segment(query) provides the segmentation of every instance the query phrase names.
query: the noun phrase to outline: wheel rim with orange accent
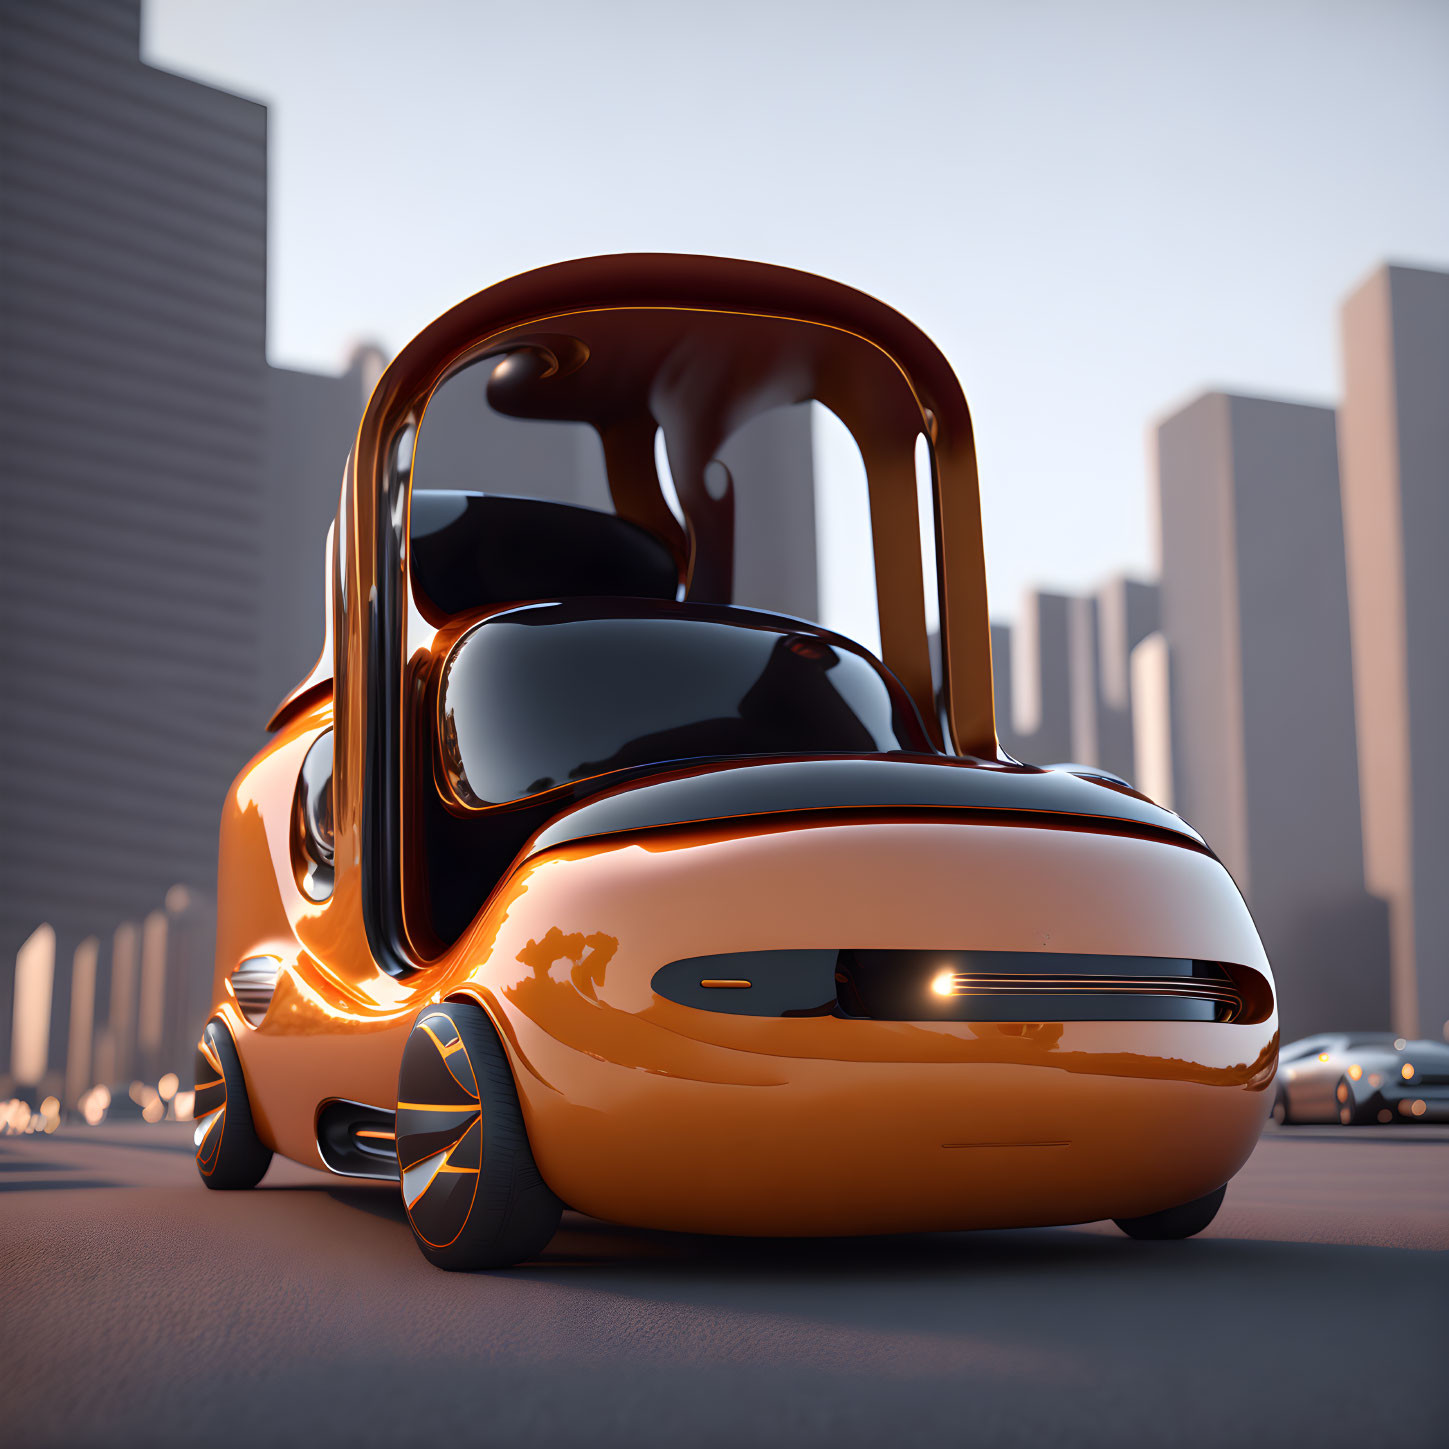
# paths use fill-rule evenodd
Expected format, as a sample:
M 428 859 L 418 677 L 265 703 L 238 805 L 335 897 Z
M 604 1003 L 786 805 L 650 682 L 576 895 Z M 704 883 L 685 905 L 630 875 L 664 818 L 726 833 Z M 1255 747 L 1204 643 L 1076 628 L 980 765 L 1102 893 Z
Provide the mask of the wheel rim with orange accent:
M 199 1041 L 195 1060 L 194 1139 L 198 1168 L 204 1176 L 211 1176 L 216 1170 L 225 1130 L 227 1092 L 225 1074 L 216 1036 L 221 1029 L 214 1023 L 208 1023 Z
M 482 1156 L 481 1104 L 475 1070 L 454 1023 L 443 1013 L 424 1013 L 407 1041 L 401 1066 L 396 1131 L 404 1201 L 410 1221 L 421 1240 L 436 1249 L 449 1246 L 464 1228 L 476 1199 Z

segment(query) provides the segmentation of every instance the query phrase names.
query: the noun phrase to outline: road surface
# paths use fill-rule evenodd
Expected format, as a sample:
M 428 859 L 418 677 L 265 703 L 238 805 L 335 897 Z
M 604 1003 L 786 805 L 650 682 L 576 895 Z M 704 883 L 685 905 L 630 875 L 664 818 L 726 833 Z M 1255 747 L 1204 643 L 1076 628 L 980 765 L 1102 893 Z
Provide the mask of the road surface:
M 1109 1226 L 827 1242 L 721 1240 L 627 1230 L 571 1214 L 540 1262 L 508 1272 L 458 1276 L 431 1268 L 415 1249 L 392 1187 L 352 1186 L 279 1160 L 254 1193 L 207 1193 L 195 1178 L 186 1126 L 130 1123 L 0 1139 L 0 1440 L 7 1446 L 325 1445 L 720 1446 L 1268 1446 L 1445 1448 L 1449 1422 L 1449 1128 L 1269 1130 L 1207 1235 L 1185 1243 L 1135 1243 Z

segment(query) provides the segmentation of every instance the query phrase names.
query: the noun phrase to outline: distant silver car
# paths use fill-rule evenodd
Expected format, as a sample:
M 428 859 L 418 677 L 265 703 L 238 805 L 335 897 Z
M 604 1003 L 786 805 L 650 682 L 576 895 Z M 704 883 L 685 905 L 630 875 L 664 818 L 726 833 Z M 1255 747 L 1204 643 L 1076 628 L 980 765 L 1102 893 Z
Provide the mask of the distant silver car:
M 1425 1040 L 1410 1040 L 1387 1033 L 1328 1033 L 1302 1039 L 1281 1048 L 1273 1117 L 1277 1123 L 1340 1123 L 1344 1125 L 1424 1121 L 1449 1121 L 1449 1045 Z

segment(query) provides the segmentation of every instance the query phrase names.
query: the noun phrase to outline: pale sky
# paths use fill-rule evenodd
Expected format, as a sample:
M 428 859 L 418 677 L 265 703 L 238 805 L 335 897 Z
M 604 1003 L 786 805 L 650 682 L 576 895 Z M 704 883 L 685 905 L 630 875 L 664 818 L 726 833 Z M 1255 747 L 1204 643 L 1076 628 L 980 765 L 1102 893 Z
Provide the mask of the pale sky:
M 1337 305 L 1381 259 L 1449 268 L 1449 5 L 1440 0 L 1179 0 L 951 3 L 941 0 L 737 0 L 705 6 L 682 0 L 509 0 L 146 0 L 146 59 L 268 103 L 271 120 L 270 350 L 273 361 L 336 371 L 351 338 L 374 335 L 394 350 L 439 311 L 495 279 L 551 261 L 615 250 L 695 251 L 765 260 L 821 272 L 881 297 L 922 325 L 959 371 L 977 422 L 993 615 L 1011 616 L 1023 586 L 1086 587 L 1116 570 L 1153 571 L 1147 436 L 1149 421 L 1207 386 L 1331 402 L 1338 384 Z M 825 502 L 825 619 L 863 634 L 855 579 L 866 556 L 862 527 Z M 839 449 L 826 448 L 821 488 L 842 490 Z

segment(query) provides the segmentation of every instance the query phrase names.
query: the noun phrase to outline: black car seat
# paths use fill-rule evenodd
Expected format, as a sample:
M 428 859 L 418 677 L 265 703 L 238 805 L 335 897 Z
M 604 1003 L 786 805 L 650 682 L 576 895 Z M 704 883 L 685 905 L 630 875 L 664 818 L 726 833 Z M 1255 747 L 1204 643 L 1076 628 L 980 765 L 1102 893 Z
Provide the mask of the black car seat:
M 414 490 L 411 505 L 411 578 L 421 601 L 446 617 L 509 603 L 594 596 L 675 599 L 679 572 L 670 551 L 650 532 L 616 515 L 563 503 L 479 492 Z

